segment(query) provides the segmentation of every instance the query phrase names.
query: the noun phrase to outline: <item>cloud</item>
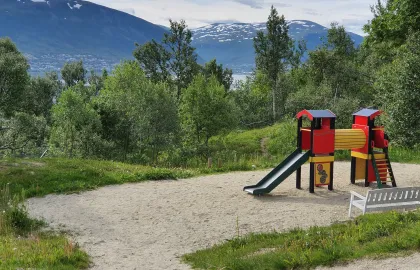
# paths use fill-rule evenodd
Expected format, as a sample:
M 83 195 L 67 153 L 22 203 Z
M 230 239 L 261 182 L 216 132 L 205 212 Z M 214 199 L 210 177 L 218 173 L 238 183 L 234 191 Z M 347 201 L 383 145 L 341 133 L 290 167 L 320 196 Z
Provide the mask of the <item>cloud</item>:
M 250 6 L 251 8 L 258 9 L 263 9 L 264 1 L 262 0 L 234 0 L 232 1 L 237 2 L 244 5 Z
M 175 20 L 179 20 L 184 19 L 190 28 L 194 28 L 217 22 L 227 22 L 237 21 L 246 23 L 265 22 L 269 14 L 271 5 L 277 8 L 280 15 L 284 15 L 287 20 L 309 20 L 325 26 L 329 26 L 331 22 L 336 21 L 357 34 L 363 34 L 362 26 L 372 18 L 370 10 L 370 6 L 376 3 L 377 0 L 296 0 L 290 1 L 280 0 L 176 0 L 105 0 L 90 0 L 90 1 L 116 9 L 132 14 L 155 24 L 168 25 L 168 18 Z
M 136 13 L 135 9 L 131 8 L 127 8 L 125 9 L 121 9 L 121 11 L 125 12 L 131 15 L 134 15 L 135 17 Z

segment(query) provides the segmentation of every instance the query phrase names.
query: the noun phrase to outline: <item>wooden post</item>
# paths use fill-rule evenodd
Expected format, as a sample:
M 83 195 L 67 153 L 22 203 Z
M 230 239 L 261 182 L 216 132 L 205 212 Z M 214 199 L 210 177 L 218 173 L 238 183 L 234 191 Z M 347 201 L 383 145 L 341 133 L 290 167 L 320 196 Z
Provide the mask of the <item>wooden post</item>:
M 212 157 L 208 158 L 208 168 L 211 168 L 212 166 L 212 158 L 210 158 Z
M 218 160 L 218 168 L 221 168 L 222 166 L 222 162 L 220 158 Z

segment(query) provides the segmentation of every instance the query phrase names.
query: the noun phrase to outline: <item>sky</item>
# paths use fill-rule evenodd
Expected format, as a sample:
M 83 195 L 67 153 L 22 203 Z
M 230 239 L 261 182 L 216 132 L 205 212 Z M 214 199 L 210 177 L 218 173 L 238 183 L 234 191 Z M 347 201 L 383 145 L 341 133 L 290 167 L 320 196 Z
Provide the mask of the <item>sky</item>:
M 169 24 L 169 19 L 176 20 L 184 19 L 190 28 L 194 28 L 217 22 L 242 22 L 246 23 L 261 22 L 266 22 L 271 5 L 275 6 L 279 14 L 284 14 L 287 20 L 309 20 L 328 27 L 332 21 L 345 26 L 348 31 L 363 35 L 362 26 L 372 18 L 370 7 L 378 1 L 376 0 L 88 0 L 92 2 L 129 13 L 153 23 L 168 26 Z

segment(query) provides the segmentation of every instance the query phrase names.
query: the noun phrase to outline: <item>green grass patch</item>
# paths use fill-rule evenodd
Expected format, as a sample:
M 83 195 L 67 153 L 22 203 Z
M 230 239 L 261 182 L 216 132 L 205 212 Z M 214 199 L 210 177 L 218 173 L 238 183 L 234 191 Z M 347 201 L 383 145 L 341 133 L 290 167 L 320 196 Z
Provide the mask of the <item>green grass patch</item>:
M 106 185 L 118 184 L 153 180 L 187 178 L 199 174 L 197 170 L 155 168 L 146 166 L 125 164 L 119 162 L 73 159 L 48 158 L 40 160 L 31 160 L 13 159 L 0 161 L 0 186 L 10 183 L 10 190 L 13 195 L 24 189 L 26 193 L 27 197 L 41 196 L 53 193 L 63 193 L 76 192 L 94 189 Z
M 259 129 L 234 131 L 226 135 L 212 137 L 210 141 L 210 146 L 212 154 L 215 158 L 220 158 L 229 163 L 233 163 L 238 161 L 243 161 L 254 165 L 259 168 L 267 168 L 275 166 L 296 149 L 296 134 L 297 123 L 293 120 L 288 120 L 281 123 Z M 420 147 L 410 149 L 394 146 L 391 141 L 389 151 L 391 162 L 412 163 L 420 163 Z M 335 161 L 350 161 L 350 150 L 339 150 L 335 152 Z
M 199 269 L 251 269 L 255 270 L 262 269 L 293 269 L 302 268 L 307 269 L 319 266 L 330 266 L 337 263 L 341 263 L 369 256 L 380 257 L 406 251 L 420 251 L 420 211 L 406 213 L 392 212 L 360 216 L 356 220 L 324 227 L 312 227 L 308 229 L 294 229 L 284 233 L 268 233 L 252 234 L 242 237 L 238 237 L 211 248 L 184 255 L 183 260 L 194 268 Z
M 11 195 L 8 184 L 0 187 L 0 188 L 0 269 L 86 269 L 89 265 L 89 258 L 87 254 L 78 247 L 78 245 L 68 240 L 64 234 L 44 231 L 41 230 L 46 224 L 41 221 L 29 218 L 24 202 L 24 193 Z
M 77 245 L 66 239 L 66 237 L 60 234 L 56 235 L 52 233 L 43 233 L 35 232 L 32 234 L 17 237 L 16 235 L 0 235 L 0 241 L 3 245 L 0 245 L 0 268 L 3 269 L 86 269 L 89 265 L 89 259 L 87 254 L 81 250 Z

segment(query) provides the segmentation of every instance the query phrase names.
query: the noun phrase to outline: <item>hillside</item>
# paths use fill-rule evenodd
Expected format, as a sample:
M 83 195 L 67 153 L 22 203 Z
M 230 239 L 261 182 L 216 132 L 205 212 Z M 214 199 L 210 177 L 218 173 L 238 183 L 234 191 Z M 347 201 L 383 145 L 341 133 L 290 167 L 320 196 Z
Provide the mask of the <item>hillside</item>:
M 233 69 L 234 73 L 241 74 L 250 72 L 254 66 L 254 57 L 253 39 L 256 35 L 257 31 L 266 30 L 265 23 L 235 23 L 225 24 L 218 23 L 194 29 L 194 45 L 197 49 L 197 53 L 207 61 L 214 58 L 228 67 Z M 288 22 L 290 35 L 295 41 L 306 40 L 308 50 L 313 50 L 318 46 L 322 44 L 322 39 L 327 37 L 328 28 L 313 22 L 304 20 L 293 20 Z M 363 41 L 363 37 L 353 33 L 349 33 L 356 45 L 358 45 Z
M 161 39 L 166 29 L 134 16 L 86 1 L 52 0 L 38 0 L 34 1 L 14 0 L 0 0 L 0 36 L 8 36 L 16 43 L 18 47 L 29 58 L 33 71 L 41 71 L 60 68 L 65 60 L 73 60 L 82 58 L 88 67 L 99 68 L 108 67 L 124 58 L 131 58 L 135 41 L 141 44 L 152 39 Z
M 113 65 L 124 59 L 131 58 L 135 42 L 142 44 L 152 39 L 161 40 L 168 27 L 157 25 L 126 13 L 112 9 L 86 1 L 78 0 L 0 0 L 0 37 L 6 36 L 11 38 L 30 61 L 32 74 L 41 74 L 46 71 L 57 70 L 62 67 L 65 61 L 70 61 L 82 59 L 87 69 L 99 70 L 104 68 L 111 69 Z M 248 74 L 254 66 L 254 57 L 253 40 L 258 30 L 265 30 L 265 23 L 237 23 L 227 24 L 217 23 L 210 25 L 193 29 L 193 44 L 197 49 L 198 59 L 201 64 L 215 58 L 227 67 L 232 68 L 235 74 Z M 289 21 L 290 35 L 296 40 L 306 39 L 308 49 L 312 50 L 322 43 L 321 39 L 327 36 L 327 28 L 311 21 Z M 357 46 L 363 39 L 360 35 L 350 33 Z

